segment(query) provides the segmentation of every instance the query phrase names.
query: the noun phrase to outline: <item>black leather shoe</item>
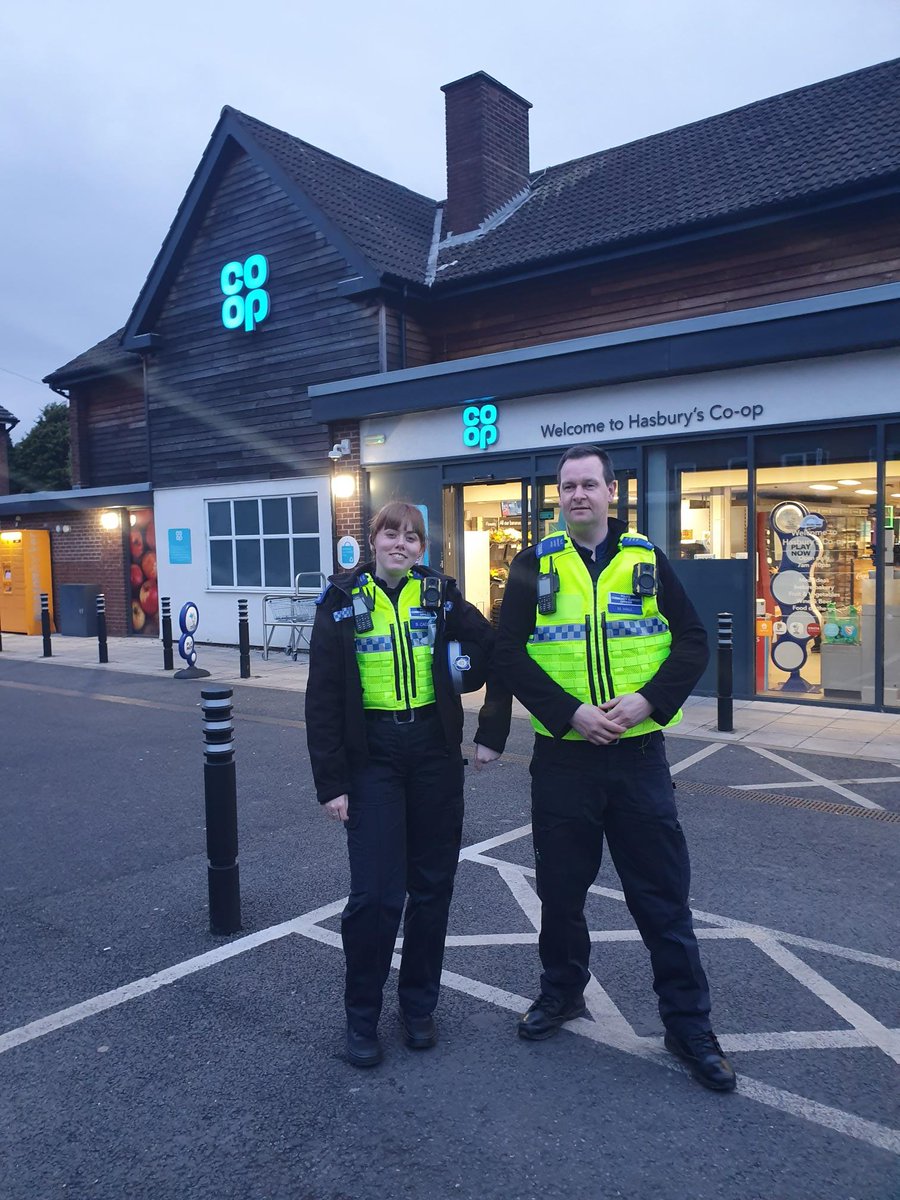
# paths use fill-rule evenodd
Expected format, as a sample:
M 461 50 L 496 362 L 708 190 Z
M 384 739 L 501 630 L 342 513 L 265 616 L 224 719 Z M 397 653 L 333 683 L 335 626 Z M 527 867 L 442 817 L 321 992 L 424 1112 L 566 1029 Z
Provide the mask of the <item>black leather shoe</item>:
M 356 1067 L 373 1067 L 382 1061 L 383 1055 L 382 1048 L 377 1036 L 369 1036 L 358 1032 L 348 1026 L 347 1031 L 347 1057 L 349 1062 Z
M 419 1017 L 408 1015 L 401 1011 L 400 1017 L 404 1040 L 407 1046 L 412 1049 L 418 1050 L 430 1048 L 436 1044 L 438 1036 L 434 1018 L 430 1015 Z
M 705 1087 L 719 1091 L 733 1091 L 736 1086 L 736 1075 L 712 1031 L 699 1032 L 682 1038 L 667 1030 L 664 1040 L 666 1049 L 683 1061 L 689 1068 L 694 1078 Z
M 583 994 L 577 995 L 569 999 L 559 999 L 542 993 L 519 1020 L 518 1027 L 518 1036 L 528 1040 L 543 1040 L 556 1034 L 564 1023 L 584 1015 L 586 1011 Z

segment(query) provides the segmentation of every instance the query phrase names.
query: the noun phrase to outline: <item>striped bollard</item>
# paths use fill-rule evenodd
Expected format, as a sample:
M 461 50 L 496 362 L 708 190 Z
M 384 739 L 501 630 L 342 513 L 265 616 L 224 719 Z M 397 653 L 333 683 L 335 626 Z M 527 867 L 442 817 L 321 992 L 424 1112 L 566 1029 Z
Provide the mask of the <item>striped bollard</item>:
M 241 914 L 238 854 L 236 781 L 234 758 L 234 732 L 232 720 L 232 688 L 214 688 L 201 691 L 204 740 L 204 778 L 210 931 L 214 934 L 231 934 L 241 930 Z
M 161 597 L 161 628 L 163 651 L 164 670 L 170 671 L 174 669 L 171 608 L 171 597 Z
M 718 613 L 717 704 L 717 730 L 727 732 L 733 732 L 733 615 L 729 613 Z
M 47 593 L 40 593 L 41 617 L 41 626 L 43 642 L 43 657 L 47 658 L 52 657 L 51 635 L 49 607 L 49 598 Z
M 249 601 L 245 599 L 238 599 L 239 658 L 241 679 L 249 679 L 251 674 L 250 659 L 249 620 Z
M 101 593 L 97 596 L 96 601 L 98 648 L 99 663 L 103 664 L 107 664 L 109 660 L 108 656 L 107 629 L 105 602 L 105 595 Z

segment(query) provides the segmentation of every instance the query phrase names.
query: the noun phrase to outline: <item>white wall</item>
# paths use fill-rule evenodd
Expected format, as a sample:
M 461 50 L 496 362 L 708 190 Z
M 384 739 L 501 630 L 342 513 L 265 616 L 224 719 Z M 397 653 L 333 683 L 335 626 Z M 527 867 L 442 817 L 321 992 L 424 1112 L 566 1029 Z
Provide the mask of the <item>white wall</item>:
M 198 605 L 201 615 L 196 641 L 236 645 L 238 638 L 237 599 L 249 600 L 250 644 L 263 644 L 262 596 L 291 589 L 246 588 L 210 588 L 206 530 L 205 500 L 317 494 L 321 558 L 321 569 L 326 576 L 334 572 L 330 477 L 305 477 L 300 479 L 208 485 L 192 488 L 155 489 L 154 506 L 158 561 L 159 595 L 171 597 L 175 640 L 178 636 L 177 619 L 181 606 L 190 599 Z M 191 533 L 191 565 L 171 564 L 169 557 L 169 529 L 189 529 Z M 273 645 L 285 641 L 278 630 Z

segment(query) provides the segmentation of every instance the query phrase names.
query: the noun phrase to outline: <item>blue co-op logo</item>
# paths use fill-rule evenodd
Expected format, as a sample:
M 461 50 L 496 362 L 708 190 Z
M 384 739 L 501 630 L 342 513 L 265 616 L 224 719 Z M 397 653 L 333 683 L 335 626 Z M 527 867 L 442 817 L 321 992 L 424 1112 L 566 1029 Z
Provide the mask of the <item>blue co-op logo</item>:
M 498 441 L 497 418 L 498 414 L 496 405 L 486 401 L 480 401 L 465 408 L 462 415 L 464 428 L 463 436 L 464 446 L 484 450 L 489 446 L 494 444 Z
M 222 268 L 220 276 L 221 291 L 226 297 L 221 310 L 222 322 L 226 329 L 234 329 L 243 326 L 246 331 L 251 331 L 265 319 L 269 312 L 269 294 L 263 287 L 268 278 L 268 261 L 262 254 L 252 254 L 244 262 L 236 261 L 229 262 Z

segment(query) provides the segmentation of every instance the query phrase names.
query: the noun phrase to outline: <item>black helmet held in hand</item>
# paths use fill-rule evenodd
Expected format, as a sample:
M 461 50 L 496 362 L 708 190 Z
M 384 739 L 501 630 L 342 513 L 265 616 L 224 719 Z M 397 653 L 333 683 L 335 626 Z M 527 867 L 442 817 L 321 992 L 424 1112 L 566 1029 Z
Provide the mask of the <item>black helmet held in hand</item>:
M 483 687 L 486 683 L 488 667 L 488 656 L 480 646 L 473 642 L 448 641 L 447 646 L 449 673 L 455 690 L 459 693 L 466 693 L 476 691 Z

